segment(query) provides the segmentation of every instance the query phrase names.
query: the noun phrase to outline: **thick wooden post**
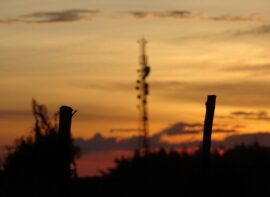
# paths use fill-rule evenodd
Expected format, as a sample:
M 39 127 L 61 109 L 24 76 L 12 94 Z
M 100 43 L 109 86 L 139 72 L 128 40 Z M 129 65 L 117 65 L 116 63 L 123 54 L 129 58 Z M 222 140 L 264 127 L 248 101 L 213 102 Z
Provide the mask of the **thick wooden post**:
M 206 112 L 204 126 L 203 142 L 202 149 L 202 167 L 203 173 L 208 174 L 210 171 L 210 166 L 211 148 L 211 139 L 213 122 L 215 109 L 216 101 L 216 95 L 209 95 L 207 99 L 206 106 Z
M 60 108 L 59 129 L 59 134 L 58 132 L 59 140 L 59 169 L 60 179 L 61 183 L 60 183 L 63 196 L 68 196 L 67 192 L 69 187 L 69 185 L 71 178 L 70 161 L 71 163 L 71 126 L 72 114 L 73 110 L 71 107 L 65 106 L 61 106 Z

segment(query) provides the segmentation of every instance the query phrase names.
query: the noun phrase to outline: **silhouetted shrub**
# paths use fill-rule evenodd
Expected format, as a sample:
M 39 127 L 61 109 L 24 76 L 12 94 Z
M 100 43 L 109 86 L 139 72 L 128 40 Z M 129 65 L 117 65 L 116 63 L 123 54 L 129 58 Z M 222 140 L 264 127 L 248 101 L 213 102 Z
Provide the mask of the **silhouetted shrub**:
M 36 120 L 34 132 L 35 135 L 21 138 L 17 140 L 13 146 L 9 147 L 8 153 L 3 162 L 2 185 L 3 196 L 15 196 L 19 195 L 28 196 L 41 196 L 56 195 L 61 196 L 61 185 L 63 180 L 60 173 L 62 168 L 60 158 L 61 150 L 58 133 L 57 124 L 51 124 L 44 110 L 47 108 L 43 107 L 37 108 L 41 110 L 35 112 L 34 114 Z M 76 177 L 76 166 L 75 161 L 80 153 L 80 149 L 73 144 L 73 139 L 70 142 L 71 151 L 70 160 L 69 162 L 72 167 L 72 172 L 73 177 Z M 34 105 L 38 105 L 35 102 Z
M 76 189 L 86 196 L 127 196 L 131 197 L 140 196 L 153 196 L 157 197 L 162 196 L 224 196 L 241 196 L 245 197 L 254 196 L 265 196 L 270 194 L 270 183 L 269 179 L 270 171 L 270 148 L 262 147 L 257 144 L 247 146 L 238 146 L 233 149 L 228 150 L 221 154 L 217 151 L 212 154 L 211 165 L 211 174 L 207 177 L 201 171 L 201 156 L 200 151 L 193 154 L 189 154 L 185 152 L 168 151 L 162 150 L 146 154 L 142 154 L 138 152 L 134 153 L 133 157 L 127 158 L 121 158 L 116 160 L 116 167 L 104 172 L 102 177 L 82 180 L 79 182 L 86 186 L 83 189 L 77 181 Z M 91 189 L 87 190 L 87 183 Z

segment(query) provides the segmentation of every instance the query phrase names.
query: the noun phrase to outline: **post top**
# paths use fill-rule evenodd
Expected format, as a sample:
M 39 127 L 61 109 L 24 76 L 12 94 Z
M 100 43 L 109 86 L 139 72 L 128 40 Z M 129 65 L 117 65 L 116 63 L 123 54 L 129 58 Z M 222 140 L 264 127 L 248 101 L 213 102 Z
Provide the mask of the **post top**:
M 71 111 L 72 113 L 73 109 L 71 107 L 67 106 L 61 106 L 60 109 L 61 112 L 62 110 L 65 111 Z
M 216 98 L 216 95 L 208 95 L 208 98 Z
M 216 101 L 216 95 L 208 95 L 206 103 L 206 105 L 215 105 Z

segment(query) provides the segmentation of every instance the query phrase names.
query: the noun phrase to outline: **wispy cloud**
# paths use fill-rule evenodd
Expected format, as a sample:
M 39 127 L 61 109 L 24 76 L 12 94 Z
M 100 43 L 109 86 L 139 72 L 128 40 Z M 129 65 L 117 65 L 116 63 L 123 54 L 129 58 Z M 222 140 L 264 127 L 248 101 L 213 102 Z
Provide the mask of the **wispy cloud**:
M 45 23 L 64 22 L 69 22 L 78 21 L 84 19 L 91 19 L 91 16 L 98 14 L 100 11 L 98 10 L 78 9 L 71 9 L 73 10 L 55 11 L 41 12 L 37 12 L 21 16 L 24 18 L 30 19 L 33 21 L 31 22 L 41 23 Z
M 266 35 L 270 34 L 270 24 L 266 24 L 256 27 L 243 30 L 239 30 L 234 33 L 235 36 L 242 36 L 257 35 Z
M 203 16 L 203 14 L 199 13 L 194 13 L 190 11 L 184 10 L 173 10 L 169 11 L 135 11 L 125 12 L 136 18 L 144 18 L 148 17 L 163 18 L 177 18 L 181 19 L 192 18 L 202 18 Z
M 202 127 L 203 125 L 199 123 L 192 123 L 178 122 L 165 129 L 160 132 L 160 135 L 166 135 L 170 136 L 181 135 L 191 135 L 200 133 L 202 131 Z
M 200 140 L 194 141 L 194 140 L 186 142 L 176 143 L 167 142 L 162 140 L 163 136 L 167 136 L 171 138 L 178 136 L 183 136 L 183 135 L 192 137 L 192 138 L 203 131 L 203 126 L 201 123 L 197 123 L 177 122 L 151 136 L 150 135 L 150 140 L 152 147 L 157 148 L 178 148 L 190 146 L 191 147 L 198 147 L 201 142 Z M 125 150 L 135 150 L 138 144 L 139 136 L 134 136 L 124 139 L 120 140 L 115 137 L 106 137 L 100 134 L 101 133 L 96 133 L 92 138 L 88 139 L 75 139 L 76 144 L 80 146 L 85 153 L 99 151 Z M 213 130 L 214 133 L 219 133 L 236 134 L 238 130 L 234 129 L 228 129 L 220 127 L 215 126 Z
M 136 18 L 142 19 L 145 18 L 149 17 L 158 18 L 165 18 L 186 19 L 195 19 L 210 20 L 214 21 L 235 22 L 265 22 L 270 20 L 265 19 L 260 16 L 260 14 L 251 14 L 243 16 L 232 15 L 226 14 L 228 15 L 213 16 L 209 15 L 206 13 L 187 11 L 189 10 L 171 10 L 169 11 L 133 11 L 127 12 L 127 13 Z
M 235 129 L 230 129 L 218 128 L 214 128 L 213 131 L 213 133 L 224 133 L 229 134 L 236 133 L 239 132 Z
M 44 11 L 36 12 L 19 16 L 18 18 L 0 19 L 0 23 L 7 23 L 5 24 L 12 23 L 50 23 L 69 22 L 73 22 L 83 20 L 90 20 L 95 16 L 99 14 L 100 12 L 99 10 L 81 9 L 70 9 L 72 10 L 52 11 Z
M 138 138 L 137 136 L 121 140 L 120 141 L 113 137 L 107 137 L 103 136 L 99 133 L 98 133 L 88 140 L 84 139 L 78 139 L 80 138 L 75 139 L 75 143 L 80 146 L 85 154 L 100 151 L 109 151 L 124 150 L 128 150 L 133 151 L 137 148 Z M 223 140 L 212 140 L 212 147 L 217 148 L 221 146 L 225 148 L 231 148 L 237 145 L 244 144 L 248 145 L 257 142 L 262 145 L 266 146 L 270 146 L 270 132 L 257 132 L 249 134 L 238 134 L 233 131 L 229 132 L 229 130 L 223 130 L 232 135 L 227 137 Z M 186 147 L 198 148 L 201 144 L 202 141 L 198 139 L 199 140 L 188 141 L 177 143 L 173 143 L 165 142 L 161 140 L 160 136 L 155 135 L 150 138 L 153 149 L 154 148 L 188 148 Z M 220 132 L 224 132 L 221 129 Z
M 208 16 L 207 18 L 211 20 L 218 21 L 236 22 L 265 22 L 269 20 L 264 19 L 258 14 L 249 14 L 251 15 L 241 16 L 230 15 L 214 16 Z
M 10 24 L 24 22 L 24 21 L 19 19 L 13 18 L 9 18 L 5 19 L 0 19 L 0 24 Z
M 117 138 L 113 137 L 105 137 L 100 134 L 101 133 L 96 133 L 93 137 L 87 140 L 83 139 L 76 139 L 75 142 L 78 145 L 82 148 L 83 153 L 94 152 L 99 151 L 103 151 L 122 150 L 133 150 L 136 148 L 138 140 L 138 137 L 133 137 L 119 141 Z
M 190 11 L 188 10 L 175 10 L 153 11 L 146 11 L 137 10 L 131 11 L 114 12 L 106 16 L 106 12 L 102 12 L 105 17 L 110 17 L 110 19 L 112 15 L 119 16 L 113 18 L 121 19 L 125 18 L 129 16 L 139 19 L 144 19 L 149 17 L 163 19 L 161 18 L 182 19 L 195 19 L 216 21 L 231 22 L 258 22 L 265 23 L 269 22 L 269 19 L 266 19 L 260 16 L 260 14 L 251 14 L 243 16 L 233 15 L 228 14 L 224 15 L 212 16 L 206 13 Z M 53 11 L 44 11 L 36 12 L 19 16 L 15 18 L 0 19 L 0 24 L 3 23 L 7 24 L 16 23 L 48 23 L 71 22 L 83 20 L 90 20 L 101 15 L 101 10 L 89 9 L 69 9 L 71 10 Z M 267 26 L 266 26 L 256 31 L 260 32 L 264 32 L 268 30 Z M 240 34 L 244 34 L 246 32 L 237 32 Z
M 219 116 L 219 118 L 235 119 L 239 119 L 256 120 L 261 120 L 270 121 L 270 116 L 268 112 L 266 111 L 256 111 L 258 112 L 252 111 L 233 111 L 235 112 L 231 112 L 228 116 Z
M 179 123 L 175 123 L 169 127 L 161 131 L 160 131 L 158 135 L 162 136 L 163 135 L 171 136 L 171 137 L 179 135 L 195 135 L 203 132 L 203 129 L 204 125 L 200 123 L 193 123 L 177 122 Z M 237 131 L 237 129 L 236 128 L 232 129 L 228 129 L 220 127 L 218 126 L 220 125 L 214 125 L 212 133 L 236 133 Z

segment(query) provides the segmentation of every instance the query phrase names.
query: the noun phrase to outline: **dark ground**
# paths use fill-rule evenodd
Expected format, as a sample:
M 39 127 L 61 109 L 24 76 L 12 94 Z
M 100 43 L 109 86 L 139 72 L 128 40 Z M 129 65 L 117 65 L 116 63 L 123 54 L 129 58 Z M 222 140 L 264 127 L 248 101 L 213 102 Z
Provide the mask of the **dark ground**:
M 270 148 L 262 147 L 257 144 L 249 146 L 238 146 L 221 154 L 214 152 L 211 159 L 211 170 L 208 174 L 203 172 L 201 166 L 201 155 L 199 151 L 191 155 L 184 152 L 180 153 L 173 151 L 166 151 L 162 149 L 158 151 L 145 154 L 134 153 L 133 157 L 117 159 L 115 168 L 109 170 L 99 177 L 73 178 L 71 182 L 67 182 L 59 176 L 57 162 L 57 152 L 50 151 L 55 154 L 50 154 L 46 151 L 40 154 L 45 149 L 29 146 L 26 141 L 16 154 L 8 158 L 5 164 L 5 170 L 0 172 L 0 196 L 36 196 L 40 197 L 51 196 L 101 197 L 116 196 L 120 197 L 167 196 L 239 196 L 243 197 L 250 196 L 266 196 L 270 195 Z

